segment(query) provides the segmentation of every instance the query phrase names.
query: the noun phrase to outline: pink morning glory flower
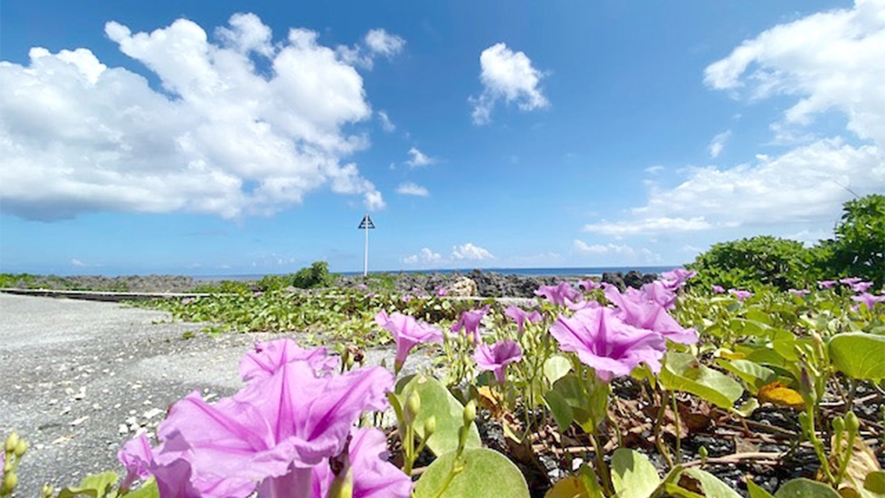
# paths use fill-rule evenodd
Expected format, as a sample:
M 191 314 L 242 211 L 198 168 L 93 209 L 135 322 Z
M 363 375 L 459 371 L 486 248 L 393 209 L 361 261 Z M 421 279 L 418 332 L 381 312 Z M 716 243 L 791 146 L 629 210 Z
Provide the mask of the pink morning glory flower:
M 611 308 L 600 307 L 580 310 L 571 317 L 560 316 L 550 328 L 550 332 L 559 343 L 562 350 L 575 352 L 581 362 L 595 369 L 598 378 L 607 383 L 615 377 L 626 376 L 640 363 L 646 363 L 654 373 L 660 372 L 660 361 L 666 349 L 666 342 L 663 336 L 653 331 L 641 329 L 625 324 Z
M 158 437 L 163 443 L 158 451 L 160 456 L 183 446 L 188 449 L 179 460 L 185 460 L 190 466 L 190 483 L 205 496 L 245 496 L 249 494 L 232 494 L 231 489 L 239 490 L 247 481 L 253 490 L 263 480 L 262 488 L 270 493 L 262 496 L 308 496 L 312 486 L 311 469 L 329 457 L 339 454 L 354 422 L 367 410 L 380 411 L 387 407 L 386 393 L 393 388 L 393 375 L 382 367 L 362 368 L 339 375 L 324 374 L 315 370 L 306 360 L 296 360 L 282 364 L 270 377 L 254 379 L 235 395 L 212 404 L 206 403 L 196 391 L 174 405 L 167 418 L 158 428 Z M 298 484 L 294 490 L 289 487 L 292 483 Z M 226 488 L 222 494 L 214 490 Z
M 687 270 L 683 268 L 676 268 L 669 272 L 665 272 L 661 274 L 662 281 L 667 288 L 674 290 L 684 285 L 686 281 L 697 275 L 697 272 L 692 270 Z
M 404 295 L 402 298 L 403 302 L 406 303 L 410 302 L 412 300 L 412 296 L 410 295 Z
M 456 333 L 463 329 L 465 334 L 472 339 L 473 342 L 477 344 L 480 342 L 479 331 L 479 326 L 483 317 L 490 309 L 489 304 L 480 309 L 467 311 L 463 313 L 458 321 L 451 326 L 451 331 Z
M 866 306 L 868 310 L 872 310 L 877 302 L 885 302 L 885 296 L 877 296 L 866 292 L 856 296 L 852 296 L 851 299 Z
M 657 280 L 644 285 L 638 292 L 642 295 L 642 299 L 655 302 L 667 309 L 674 309 L 677 297 L 676 289 L 668 287 L 664 282 Z M 637 293 L 636 289 L 627 289 L 628 294 Z
M 361 284 L 357 284 L 356 289 L 360 291 L 364 291 L 368 289 L 370 287 L 364 283 L 359 283 Z
M 305 349 L 300 347 L 295 340 L 286 338 L 263 343 L 256 341 L 254 345 L 254 351 L 247 352 L 240 362 L 239 369 L 241 377 L 244 381 L 248 382 L 254 379 L 262 379 L 270 377 L 283 365 L 292 361 L 306 361 L 315 370 L 319 372 L 333 372 L 339 365 L 339 356 L 328 356 L 326 348 Z
M 545 298 L 556 306 L 563 306 L 583 299 L 583 295 L 568 282 L 561 282 L 554 286 L 542 285 L 533 293 L 537 296 Z
M 412 483 L 410 478 L 394 465 L 389 462 L 389 454 L 385 433 L 375 428 L 352 429 L 352 439 L 349 444 L 348 459 L 353 478 L 353 489 L 352 498 L 410 498 Z M 312 468 L 313 492 L 311 498 L 327 498 L 329 489 L 335 477 L 328 464 L 324 463 Z
M 396 312 L 388 316 L 387 312 L 382 310 L 375 317 L 375 321 L 378 325 L 387 330 L 393 335 L 396 346 L 395 363 L 395 372 L 399 372 L 408 355 L 414 346 L 421 343 L 440 343 L 443 339 L 442 331 L 435 326 L 417 320 L 413 317 Z
M 604 290 L 606 298 L 618 307 L 617 316 L 627 324 L 642 329 L 651 330 L 674 342 L 684 344 L 695 344 L 698 340 L 697 332 L 693 329 L 686 329 L 673 318 L 661 304 L 647 298 L 643 294 L 630 289 L 623 295 L 616 286 L 607 285 Z
M 589 279 L 582 279 L 577 282 L 579 286 L 583 288 L 587 292 L 589 292 L 600 287 L 600 284 L 593 280 L 588 278 Z
M 729 293 L 735 296 L 739 301 L 743 301 L 748 298 L 753 296 L 752 292 L 744 290 L 733 289 L 729 289 Z
M 839 280 L 840 283 L 851 286 L 858 283 L 862 281 L 862 279 L 857 277 L 849 277 L 847 278 L 843 278 Z
M 713 284 L 711 288 L 712 292 L 715 294 L 720 294 L 725 293 L 725 289 L 721 286 L 719 285 Z
M 788 292 L 794 295 L 801 297 L 806 295 L 810 293 L 810 291 L 806 289 L 788 289 Z
M 837 281 L 831 280 L 827 280 L 823 281 L 818 281 L 818 285 L 819 284 L 821 288 L 828 289 L 834 287 L 837 283 Z
M 448 290 L 444 287 L 442 286 L 438 286 L 435 291 L 436 296 L 439 297 L 444 297 L 448 294 Z
M 866 292 L 873 286 L 873 282 L 860 281 L 862 282 L 857 282 L 851 285 L 852 290 L 857 293 L 862 293 Z
M 524 323 L 527 321 L 531 323 L 538 323 L 542 318 L 539 312 L 536 310 L 529 312 L 515 305 L 511 305 L 505 310 L 504 314 L 515 321 L 517 325 L 519 333 L 522 333 L 524 328 Z
M 518 343 L 512 340 L 508 339 L 489 346 L 485 344 L 479 344 L 474 353 L 473 357 L 481 371 L 493 371 L 497 381 L 502 384 L 505 382 L 505 373 L 508 364 L 522 360 L 522 350 Z

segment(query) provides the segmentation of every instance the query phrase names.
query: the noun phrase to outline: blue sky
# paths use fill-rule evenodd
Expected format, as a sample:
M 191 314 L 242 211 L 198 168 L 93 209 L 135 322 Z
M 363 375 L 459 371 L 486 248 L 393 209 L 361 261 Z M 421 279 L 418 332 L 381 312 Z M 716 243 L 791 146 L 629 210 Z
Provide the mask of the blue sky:
M 334 271 L 362 270 L 363 234 L 355 228 L 368 210 L 378 228 L 370 233 L 370 270 L 515 267 L 655 266 L 684 264 L 714 243 L 763 233 L 810 242 L 830 236 L 845 200 L 885 189 L 885 1 L 680 2 L 665 4 L 623 0 L 592 2 L 275 2 L 271 5 L 239 2 L 3 2 L 0 23 L 0 271 L 75 274 L 183 273 L 202 274 L 285 273 L 324 259 Z

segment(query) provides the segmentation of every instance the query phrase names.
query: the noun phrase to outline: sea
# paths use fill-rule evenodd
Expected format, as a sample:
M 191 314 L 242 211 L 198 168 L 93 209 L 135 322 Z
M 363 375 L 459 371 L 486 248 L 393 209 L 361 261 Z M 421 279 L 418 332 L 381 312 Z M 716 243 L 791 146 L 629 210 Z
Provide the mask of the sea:
M 478 268 L 483 272 L 493 272 L 507 275 L 512 274 L 526 276 L 549 276 L 572 277 L 599 276 L 608 272 L 620 272 L 625 274 L 630 271 L 638 271 L 642 273 L 660 273 L 672 270 L 674 266 L 639 266 L 637 267 L 561 267 L 539 268 Z M 432 273 L 449 274 L 455 273 L 464 274 L 471 272 L 474 268 L 464 268 L 460 269 L 434 269 L 412 270 L 370 271 L 369 274 L 428 274 Z M 194 280 L 201 281 L 217 281 L 221 280 L 240 281 L 246 281 L 259 280 L 267 274 L 239 274 L 237 275 L 193 275 Z M 361 271 L 355 272 L 335 272 L 342 275 L 349 276 L 363 275 Z

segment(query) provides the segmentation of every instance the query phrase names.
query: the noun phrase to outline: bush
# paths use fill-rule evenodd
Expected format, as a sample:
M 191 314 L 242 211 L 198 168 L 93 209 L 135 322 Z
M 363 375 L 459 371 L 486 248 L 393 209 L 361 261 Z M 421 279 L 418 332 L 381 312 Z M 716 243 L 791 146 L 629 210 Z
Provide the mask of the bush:
M 302 289 L 332 287 L 335 280 L 332 274 L 329 273 L 328 267 L 328 263 L 323 261 L 313 262 L 311 268 L 302 268 L 292 277 L 292 286 Z
M 753 289 L 763 285 L 772 286 L 783 290 L 803 287 L 814 280 L 815 271 L 812 252 L 799 242 L 770 236 L 759 236 L 715 244 L 711 249 L 697 257 L 687 268 L 698 271 L 698 276 L 691 281 L 693 286 L 701 286 L 708 289 L 715 284 L 728 288 Z
M 843 207 L 843 214 L 839 223 L 835 229 L 835 239 L 821 241 L 815 249 L 815 256 L 822 273 L 830 278 L 841 277 L 859 277 L 875 283 L 876 288 L 881 288 L 885 283 L 885 232 L 885 195 L 875 194 L 846 202 Z

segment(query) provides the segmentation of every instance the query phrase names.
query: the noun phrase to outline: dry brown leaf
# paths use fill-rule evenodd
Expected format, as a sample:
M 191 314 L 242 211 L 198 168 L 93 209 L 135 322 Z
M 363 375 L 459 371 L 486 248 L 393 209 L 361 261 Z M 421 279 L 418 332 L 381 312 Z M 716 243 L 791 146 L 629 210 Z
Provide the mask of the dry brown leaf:
M 768 402 L 780 406 L 800 410 L 804 408 L 805 404 L 802 395 L 797 391 L 786 386 L 782 382 L 775 381 L 760 388 L 756 397 L 763 403 Z

